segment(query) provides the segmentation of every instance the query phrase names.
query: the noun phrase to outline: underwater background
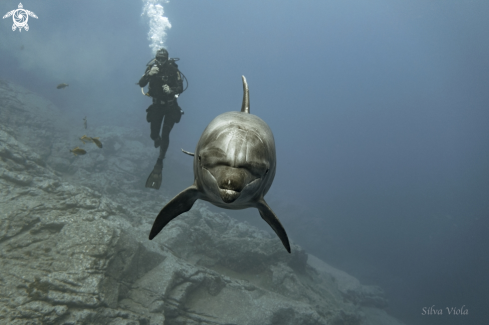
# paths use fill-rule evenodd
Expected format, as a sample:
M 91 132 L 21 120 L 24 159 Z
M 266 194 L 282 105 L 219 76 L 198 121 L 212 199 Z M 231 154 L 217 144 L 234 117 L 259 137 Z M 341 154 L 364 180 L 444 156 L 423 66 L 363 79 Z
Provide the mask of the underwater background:
M 146 193 L 157 208 L 193 182 L 192 160 L 179 149 L 193 151 L 204 128 L 217 114 L 240 109 L 242 96 L 241 75 L 246 76 L 250 90 L 250 112 L 266 121 L 274 133 L 277 150 L 277 174 L 267 199 L 284 226 L 291 240 L 309 253 L 359 279 L 361 283 L 382 287 L 389 302 L 386 312 L 406 324 L 481 324 L 488 319 L 489 283 L 489 77 L 489 3 L 485 1 L 188 1 L 45 1 L 22 2 L 24 8 L 35 13 L 39 19 L 29 18 L 29 31 L 12 31 L 12 18 L 0 21 L 0 80 L 18 85 L 54 104 L 60 113 L 60 123 L 83 136 L 83 117 L 87 118 L 89 132 L 105 141 L 116 128 L 125 128 L 120 141 L 140 141 L 146 146 L 140 157 L 147 155 L 147 165 L 141 165 L 137 172 L 147 176 L 158 155 L 152 146 L 145 110 L 151 103 L 136 84 L 157 47 L 163 43 L 189 81 L 189 87 L 178 100 L 185 113 L 170 135 L 170 145 L 165 163 L 162 188 L 158 192 L 144 188 L 144 177 L 124 186 Z M 63 179 L 76 176 L 90 189 L 89 175 L 77 174 L 85 156 L 74 157 L 68 150 L 81 143 L 74 137 L 66 148 Z M 254 208 L 238 212 L 207 206 L 212 213 L 222 213 L 270 233 L 269 228 Z M 1 16 L 18 7 L 17 1 L 0 1 Z M 467 315 L 449 315 L 446 308 L 469 310 Z M 443 309 L 443 315 L 427 315 L 423 308 Z M 6 105 L 0 102 L 0 120 L 5 121 Z M 10 211 L 10 202 L 2 201 L 0 211 Z M 147 8 L 159 5 L 161 12 L 153 13 Z M 60 82 L 70 84 L 66 89 L 55 89 Z M 156 30 L 150 30 L 151 19 L 156 19 Z M 162 15 L 167 18 L 170 25 L 157 19 Z M 1 126 L 19 128 L 19 124 Z

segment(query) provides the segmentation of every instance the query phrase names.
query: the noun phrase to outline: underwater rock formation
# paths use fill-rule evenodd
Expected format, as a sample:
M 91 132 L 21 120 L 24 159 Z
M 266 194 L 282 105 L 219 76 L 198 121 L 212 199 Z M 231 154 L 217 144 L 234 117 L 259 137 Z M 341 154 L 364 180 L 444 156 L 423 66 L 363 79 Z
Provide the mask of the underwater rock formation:
M 147 236 L 155 216 L 171 195 L 144 189 L 145 170 L 140 170 L 140 166 L 151 168 L 153 150 L 135 130 L 111 127 L 98 128 L 96 135 L 104 139 L 104 148 L 90 151 L 83 157 L 75 157 L 67 150 L 79 137 L 76 131 L 64 128 L 65 123 L 54 105 L 22 88 L 0 80 L 0 235 L 0 324 L 76 324 L 151 325 L 162 324 L 313 325 L 319 324 L 400 325 L 382 309 L 388 305 L 380 287 L 361 285 L 358 280 L 308 254 L 293 242 L 292 254 L 288 254 L 274 235 L 239 222 L 225 214 L 211 212 L 204 203 L 197 203 L 191 210 L 169 224 L 154 241 L 148 241 Z

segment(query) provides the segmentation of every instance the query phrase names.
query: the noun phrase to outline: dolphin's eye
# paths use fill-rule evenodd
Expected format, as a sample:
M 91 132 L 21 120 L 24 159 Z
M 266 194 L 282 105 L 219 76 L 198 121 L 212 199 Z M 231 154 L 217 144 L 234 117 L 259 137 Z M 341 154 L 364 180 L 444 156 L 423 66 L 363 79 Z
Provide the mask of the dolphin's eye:
M 265 175 L 267 175 L 269 171 L 269 169 L 267 169 L 265 173 Z
M 198 158 L 199 163 L 201 163 L 201 155 L 199 155 Z

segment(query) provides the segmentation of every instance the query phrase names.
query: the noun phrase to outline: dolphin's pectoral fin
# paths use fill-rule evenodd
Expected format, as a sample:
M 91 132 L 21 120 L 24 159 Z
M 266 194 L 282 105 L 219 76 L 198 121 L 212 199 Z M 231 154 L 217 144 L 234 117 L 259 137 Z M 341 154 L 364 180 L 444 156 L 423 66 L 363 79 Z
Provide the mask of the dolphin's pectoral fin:
M 187 151 L 183 149 L 181 149 L 183 153 L 188 154 L 186 155 L 194 156 L 194 153 Z
M 185 212 L 189 211 L 193 205 L 200 195 L 198 190 L 196 186 L 192 185 L 180 193 L 171 200 L 160 212 L 156 218 L 153 225 L 150 233 L 149 238 L 151 240 L 172 220 L 176 217 Z
M 263 198 L 258 203 L 257 207 L 259 211 L 262 218 L 268 223 L 278 236 L 282 242 L 287 251 L 291 253 L 290 245 L 289 242 L 288 237 L 285 230 L 279 220 L 271 209 L 267 204 Z

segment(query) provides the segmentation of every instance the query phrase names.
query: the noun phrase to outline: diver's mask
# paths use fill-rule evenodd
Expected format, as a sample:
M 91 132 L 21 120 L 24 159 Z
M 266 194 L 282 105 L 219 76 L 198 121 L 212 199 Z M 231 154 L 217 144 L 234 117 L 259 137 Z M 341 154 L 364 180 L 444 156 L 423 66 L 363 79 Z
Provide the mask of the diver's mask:
M 157 51 L 155 58 L 156 63 L 161 66 L 162 65 L 164 65 L 168 60 L 169 55 L 167 50 L 163 48 L 162 48 Z

